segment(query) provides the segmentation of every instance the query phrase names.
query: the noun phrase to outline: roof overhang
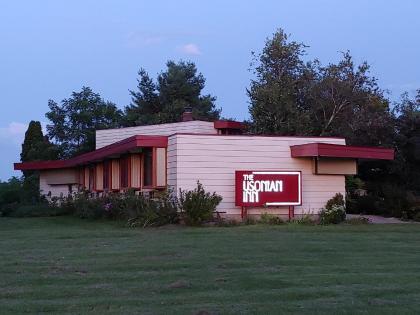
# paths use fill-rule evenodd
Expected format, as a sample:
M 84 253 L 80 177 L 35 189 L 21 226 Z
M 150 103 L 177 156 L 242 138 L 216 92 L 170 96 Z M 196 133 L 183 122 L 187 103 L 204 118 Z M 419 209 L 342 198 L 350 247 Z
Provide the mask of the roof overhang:
M 168 136 L 136 135 L 96 150 L 65 160 L 45 161 L 14 163 L 14 170 L 36 170 L 51 169 L 68 168 L 86 164 L 93 162 L 102 160 L 106 158 L 130 152 L 142 147 L 167 147 L 168 141 Z
M 217 120 L 219 121 L 214 121 L 214 128 L 217 129 L 235 129 L 240 130 L 245 129 L 245 127 L 244 123 L 236 121 L 224 120 Z
M 290 147 L 291 151 L 291 155 L 293 158 L 316 157 L 339 158 L 368 159 L 394 160 L 394 149 L 374 147 L 370 147 L 352 146 L 333 144 L 325 143 L 309 143 L 307 144 L 299 145 L 295 145 Z

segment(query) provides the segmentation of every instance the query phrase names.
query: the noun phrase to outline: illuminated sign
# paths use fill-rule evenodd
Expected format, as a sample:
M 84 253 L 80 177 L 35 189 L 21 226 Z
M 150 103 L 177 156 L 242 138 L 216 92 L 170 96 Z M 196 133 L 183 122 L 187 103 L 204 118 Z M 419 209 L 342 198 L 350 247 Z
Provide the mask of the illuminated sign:
M 241 171 L 235 171 L 235 202 L 236 206 L 254 207 L 259 206 L 284 206 L 301 205 L 302 201 L 301 194 L 301 171 Z

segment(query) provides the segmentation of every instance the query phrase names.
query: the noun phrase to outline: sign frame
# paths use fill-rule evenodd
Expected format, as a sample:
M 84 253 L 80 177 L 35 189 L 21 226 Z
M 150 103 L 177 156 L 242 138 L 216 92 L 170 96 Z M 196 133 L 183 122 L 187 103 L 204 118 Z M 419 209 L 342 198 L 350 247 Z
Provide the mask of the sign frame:
M 283 171 L 279 170 L 235 170 L 235 205 L 243 207 L 252 207 L 275 206 L 275 207 L 282 206 L 298 206 L 302 205 L 302 171 L 295 171 L 287 170 Z M 243 179 L 237 178 L 245 173 L 249 173 L 255 175 L 298 175 L 298 184 L 297 182 L 298 188 L 298 201 L 288 201 L 270 202 L 262 203 L 254 205 L 244 205 L 244 202 L 242 201 L 243 193 L 242 187 Z M 238 196 L 238 191 L 241 191 L 240 196 Z M 237 186 L 240 182 L 240 187 Z

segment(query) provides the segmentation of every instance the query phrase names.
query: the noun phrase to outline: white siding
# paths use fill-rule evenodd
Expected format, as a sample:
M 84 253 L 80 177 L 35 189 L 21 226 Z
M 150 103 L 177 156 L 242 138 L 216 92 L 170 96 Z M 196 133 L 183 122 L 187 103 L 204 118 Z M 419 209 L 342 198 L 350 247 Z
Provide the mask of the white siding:
M 73 182 L 68 184 L 48 184 L 48 180 L 50 176 L 51 172 L 52 171 L 41 171 L 39 181 L 41 194 L 45 195 L 48 197 L 46 198 L 53 197 L 66 197 L 70 194 L 69 187 L 70 185 L 73 193 L 74 192 L 78 190 L 78 184 L 74 184 Z M 53 170 L 53 172 L 57 172 L 59 170 Z
M 345 144 L 345 139 L 333 138 L 266 137 L 262 136 L 222 136 L 200 135 L 173 135 L 169 137 L 167 154 L 168 166 L 168 186 L 178 193 L 178 189 L 194 189 L 198 180 L 204 185 L 206 190 L 222 195 L 223 200 L 217 209 L 231 215 L 240 215 L 240 208 L 235 206 L 235 170 L 302 170 L 302 195 L 303 205 L 295 207 L 295 214 L 312 213 L 316 214 L 335 193 L 345 193 L 345 178 L 341 175 L 313 175 L 312 160 L 308 158 L 291 158 L 289 146 L 314 142 L 320 142 L 338 144 Z M 249 209 L 248 214 L 254 214 L 269 212 L 287 214 L 287 207 L 279 207 L 281 208 Z
M 109 145 L 135 135 L 164 135 L 168 136 L 177 133 L 194 133 L 217 134 L 217 130 L 214 127 L 214 122 L 198 121 L 193 121 L 165 124 L 141 126 L 124 128 L 100 130 L 96 130 L 96 149 Z

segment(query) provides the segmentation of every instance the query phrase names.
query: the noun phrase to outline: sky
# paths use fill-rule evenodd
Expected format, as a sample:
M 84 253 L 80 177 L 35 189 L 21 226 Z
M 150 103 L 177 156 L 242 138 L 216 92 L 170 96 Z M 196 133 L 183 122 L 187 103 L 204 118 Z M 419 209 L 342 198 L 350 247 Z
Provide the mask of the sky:
M 248 118 L 248 99 L 246 93 L 252 74 L 248 71 L 252 51 L 260 52 L 266 39 L 279 28 L 283 28 L 293 40 L 307 44 L 307 59 L 317 58 L 324 64 L 339 61 L 340 53 L 349 49 L 358 64 L 366 60 L 372 67 L 372 75 L 378 78 L 380 86 L 388 91 L 390 100 L 396 101 L 404 90 L 412 94 L 420 87 L 420 0 L 378 1 L 299 0 L 291 1 L 272 0 L 248 1 L 189 1 L 91 0 L 36 1 L 0 0 L 0 180 L 6 180 L 11 176 L 20 176 L 20 172 L 13 171 L 13 162 L 18 162 L 24 133 L 30 120 L 40 120 L 44 126 L 49 122 L 44 116 L 48 109 L 48 100 L 52 99 L 58 102 L 84 86 L 89 86 L 106 100 L 112 101 L 122 108 L 130 103 L 129 89 L 135 89 L 138 69 L 143 66 L 153 77 L 164 69 L 167 60 L 192 60 L 206 79 L 205 92 L 217 97 L 217 106 L 222 108 L 222 116 L 242 120 Z

